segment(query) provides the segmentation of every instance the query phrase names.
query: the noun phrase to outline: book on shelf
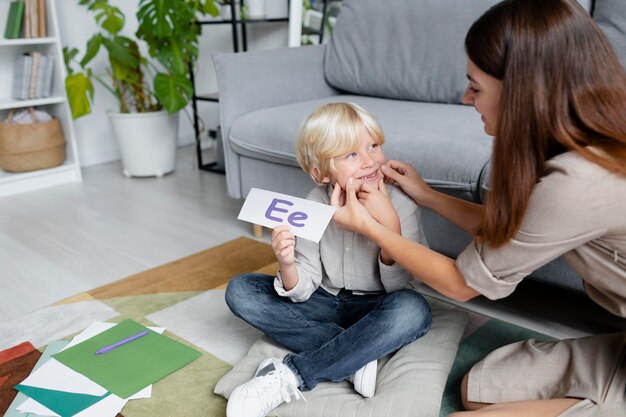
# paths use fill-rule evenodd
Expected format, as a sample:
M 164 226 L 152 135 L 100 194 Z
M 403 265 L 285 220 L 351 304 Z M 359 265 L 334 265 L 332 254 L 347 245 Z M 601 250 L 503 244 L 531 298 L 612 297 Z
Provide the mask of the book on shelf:
M 31 79 L 30 79 L 28 99 L 32 99 L 36 98 L 36 90 L 37 80 L 39 75 L 39 71 L 41 63 L 41 53 L 36 51 L 31 52 L 32 62 Z
M 51 86 L 52 74 L 54 63 L 54 57 L 51 55 L 42 55 L 40 58 L 40 63 L 38 75 L 36 82 L 35 92 L 35 96 L 30 98 L 42 98 L 49 97 L 51 92 Z
M 46 11 L 45 0 L 38 0 L 38 36 L 41 37 L 46 37 L 47 35 L 46 15 Z
M 54 66 L 54 57 L 51 55 L 45 55 L 35 51 L 26 53 L 16 59 L 14 66 L 12 93 L 14 99 L 24 100 L 49 97 L 51 93 L 52 81 Z
M 20 37 L 20 32 L 22 27 L 22 23 L 24 14 L 24 1 L 12 1 L 10 4 L 5 29 L 4 37 L 8 39 L 15 39 Z
M 32 58 L 29 53 L 25 53 L 16 59 L 14 66 L 13 77 L 12 94 L 13 98 L 23 100 L 28 99 L 31 76 L 32 68 Z
M 44 0 L 22 0 L 24 9 L 23 14 L 23 34 L 24 38 L 34 38 L 47 36 L 46 1 Z

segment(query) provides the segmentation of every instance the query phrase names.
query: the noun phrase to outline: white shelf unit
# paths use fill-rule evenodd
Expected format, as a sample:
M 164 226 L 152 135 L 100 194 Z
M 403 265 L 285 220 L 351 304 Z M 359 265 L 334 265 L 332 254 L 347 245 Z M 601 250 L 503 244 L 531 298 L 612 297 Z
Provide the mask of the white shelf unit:
M 64 86 L 66 73 L 63 61 L 62 47 L 60 38 L 55 0 L 46 0 L 46 15 L 47 37 L 37 38 L 3 39 L 4 29 L 11 0 L 0 0 L 0 69 L 0 85 L 4 86 L 0 91 L 0 116 L 4 121 L 9 111 L 27 107 L 36 106 L 48 112 L 58 118 L 61 124 L 66 144 L 66 160 L 62 165 L 54 168 L 21 173 L 11 173 L 0 170 L 0 197 L 12 195 L 72 182 L 78 182 L 82 180 L 75 135 L 70 111 Z M 43 99 L 25 100 L 16 100 L 11 97 L 11 88 L 13 81 L 13 67 L 15 61 L 22 53 L 36 51 L 54 56 L 54 65 L 51 96 Z

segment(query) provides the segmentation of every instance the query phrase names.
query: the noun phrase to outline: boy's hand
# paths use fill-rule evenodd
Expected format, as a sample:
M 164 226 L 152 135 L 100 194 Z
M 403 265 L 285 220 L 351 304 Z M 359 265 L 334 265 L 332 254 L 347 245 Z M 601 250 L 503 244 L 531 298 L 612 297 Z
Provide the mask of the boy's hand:
M 354 188 L 353 178 L 349 178 L 344 191 L 338 183 L 334 185 L 329 204 L 337 209 L 333 215 L 333 221 L 339 226 L 346 229 L 354 231 L 358 233 L 364 234 L 368 223 L 377 223 L 367 210 L 358 200 L 356 194 L 359 191 Z
M 358 199 L 365 207 L 374 219 L 379 223 L 393 231 L 400 233 L 400 221 L 397 213 L 391 202 L 386 189 L 384 181 L 381 178 L 376 187 L 369 184 L 364 183 L 357 194 Z
M 282 225 L 273 229 L 272 234 L 272 247 L 276 257 L 281 266 L 289 266 L 295 264 L 295 237 L 289 228 L 289 226 Z

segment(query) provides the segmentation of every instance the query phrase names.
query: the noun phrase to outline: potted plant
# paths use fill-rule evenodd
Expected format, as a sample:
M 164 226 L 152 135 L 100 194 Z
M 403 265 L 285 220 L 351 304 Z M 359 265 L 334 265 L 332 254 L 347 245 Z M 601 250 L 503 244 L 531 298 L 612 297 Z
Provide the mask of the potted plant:
M 120 9 L 110 4 L 108 0 L 80 0 L 79 4 L 84 6 L 93 13 L 98 30 L 87 42 L 82 58 L 78 59 L 79 49 L 64 47 L 64 58 L 67 69 L 66 88 L 73 119 L 91 113 L 91 106 L 94 96 L 94 82 L 99 83 L 116 98 L 120 108 L 107 113 L 120 149 L 125 176 L 161 176 L 174 170 L 178 128 L 178 112 L 188 104 L 193 94 L 193 86 L 188 77 L 189 66 L 194 64 L 198 55 L 198 38 L 201 28 L 195 24 L 197 13 L 217 15 L 219 11 L 212 0 L 139 0 L 137 12 L 138 29 L 134 39 L 121 34 L 127 19 Z M 108 55 L 108 65 L 102 74 L 92 68 L 93 60 L 102 50 Z

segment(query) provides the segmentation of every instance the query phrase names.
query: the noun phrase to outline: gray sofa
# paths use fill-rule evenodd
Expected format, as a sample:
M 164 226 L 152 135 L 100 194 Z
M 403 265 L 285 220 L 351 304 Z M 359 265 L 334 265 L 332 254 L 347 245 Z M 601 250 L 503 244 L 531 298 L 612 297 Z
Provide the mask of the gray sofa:
M 497 0 L 344 0 L 331 40 L 327 45 L 234 54 L 216 54 L 213 58 L 217 73 L 220 96 L 221 125 L 228 192 L 234 198 L 244 198 L 252 186 L 304 197 L 314 184 L 299 167 L 295 157 L 294 144 L 300 122 L 318 106 L 329 101 L 348 101 L 357 103 L 374 114 L 382 124 L 386 137 L 384 148 L 387 157 L 412 163 L 433 188 L 470 201 L 482 203 L 487 186 L 492 139 L 485 134 L 480 118 L 473 107 L 459 104 L 466 85 L 466 58 L 463 47 L 464 36 L 471 23 Z M 581 0 L 607 34 L 626 65 L 626 9 L 624 0 L 597 0 L 595 4 Z M 427 237 L 432 248 L 454 258 L 471 240 L 468 234 L 426 209 L 423 218 Z M 532 278 L 582 292 L 581 280 L 562 260 L 558 259 L 532 274 Z

